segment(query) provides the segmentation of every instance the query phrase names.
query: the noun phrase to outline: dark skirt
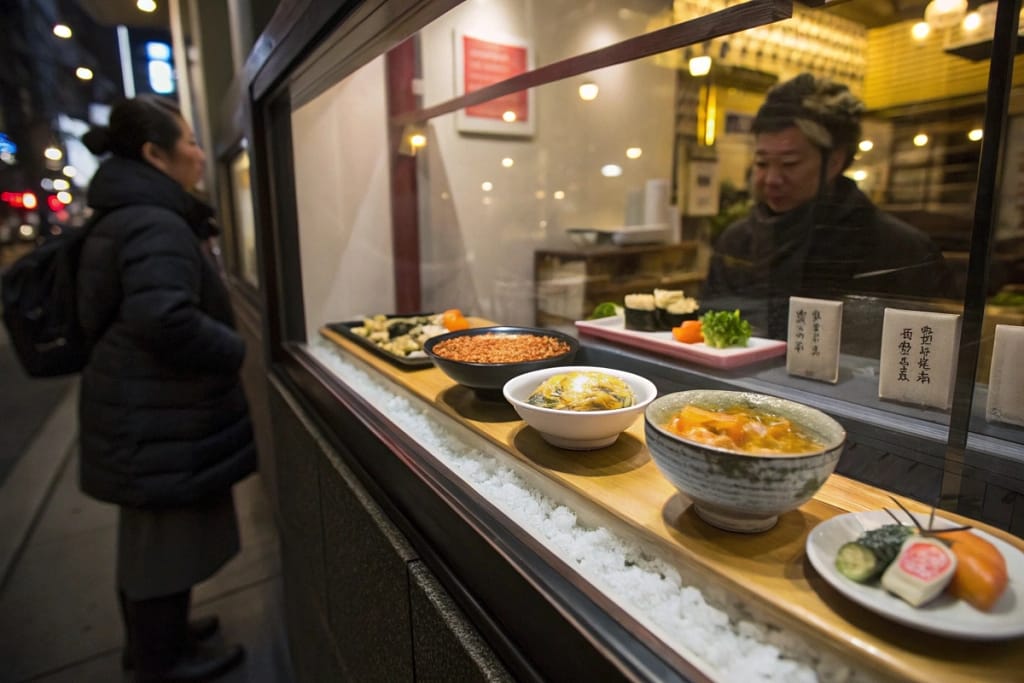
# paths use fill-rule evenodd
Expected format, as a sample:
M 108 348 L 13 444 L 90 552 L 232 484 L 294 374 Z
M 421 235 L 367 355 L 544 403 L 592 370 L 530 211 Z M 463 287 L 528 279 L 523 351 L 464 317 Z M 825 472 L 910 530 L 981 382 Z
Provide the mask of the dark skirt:
M 167 509 L 147 509 L 120 507 L 117 556 L 117 580 L 119 589 L 131 600 L 142 600 L 181 592 L 210 577 L 240 550 L 238 522 L 230 488 L 226 493 L 187 507 Z

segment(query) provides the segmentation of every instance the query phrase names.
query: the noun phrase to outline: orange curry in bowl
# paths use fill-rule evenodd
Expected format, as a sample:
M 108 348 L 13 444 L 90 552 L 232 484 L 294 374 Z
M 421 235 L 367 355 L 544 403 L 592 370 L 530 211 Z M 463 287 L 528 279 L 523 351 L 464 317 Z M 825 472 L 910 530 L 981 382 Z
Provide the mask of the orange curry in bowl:
M 692 405 L 687 405 L 675 413 L 664 427 L 668 431 L 689 440 L 710 446 L 750 455 L 782 456 L 791 455 L 804 455 L 820 451 L 825 443 L 815 439 L 798 428 L 791 420 L 765 411 L 743 407 L 735 407 L 722 410 L 711 410 Z

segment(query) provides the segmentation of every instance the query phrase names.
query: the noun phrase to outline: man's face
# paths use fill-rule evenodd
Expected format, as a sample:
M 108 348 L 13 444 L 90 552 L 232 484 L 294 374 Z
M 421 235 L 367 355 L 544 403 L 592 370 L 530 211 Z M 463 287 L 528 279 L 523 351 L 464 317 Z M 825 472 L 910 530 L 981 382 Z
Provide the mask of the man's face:
M 810 201 L 817 195 L 820 178 L 820 168 L 823 161 L 821 149 L 813 144 L 799 128 L 792 126 L 781 131 L 760 133 L 756 138 L 754 164 L 752 179 L 755 198 L 763 202 L 776 213 L 788 212 Z M 839 173 L 838 167 L 832 172 L 835 162 L 830 160 L 829 181 Z

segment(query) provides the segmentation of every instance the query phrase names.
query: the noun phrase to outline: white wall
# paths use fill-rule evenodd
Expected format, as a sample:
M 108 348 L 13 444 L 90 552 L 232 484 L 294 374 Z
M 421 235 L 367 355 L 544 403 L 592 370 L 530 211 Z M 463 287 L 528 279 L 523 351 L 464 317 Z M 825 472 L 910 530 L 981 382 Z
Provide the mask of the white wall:
M 647 178 L 671 176 L 675 73 L 646 59 L 540 87 L 534 94 L 535 131 L 530 138 L 466 135 L 457 131 L 453 114 L 428 122 L 428 147 L 418 155 L 423 311 L 454 307 L 507 324 L 532 324 L 534 318 L 533 263 L 535 249 L 570 245 L 565 229 L 574 226 L 617 227 L 623 225 L 628 192 L 642 189 Z M 323 323 L 394 311 L 394 297 L 383 58 L 378 59 L 294 112 L 292 117 L 307 335 L 313 336 Z M 543 65 L 645 32 L 650 14 L 623 14 L 617 2 L 588 3 L 585 13 L 573 0 L 469 0 L 421 31 L 423 101 L 430 104 L 455 98 L 453 31 L 457 28 L 484 37 L 517 36 L 532 42 L 535 65 Z M 576 91 L 584 79 L 596 82 L 602 90 L 596 101 L 582 102 Z M 624 167 L 620 178 L 603 178 L 599 169 L 610 162 Z M 627 160 L 625 150 L 633 145 L 644 149 L 640 160 Z M 644 4 L 670 8 L 670 0 L 654 0 Z M 480 189 L 485 180 L 494 184 L 490 193 Z M 505 157 L 515 160 L 511 169 L 500 164 Z
M 394 310 L 393 260 L 391 246 L 391 219 L 384 81 L 384 60 L 381 56 L 292 114 L 296 193 L 307 338 L 314 339 L 323 323 L 354 319 L 364 315 Z
M 454 114 L 430 121 L 427 150 L 421 154 L 420 176 L 424 309 L 437 309 L 455 305 L 506 324 L 533 324 L 533 266 L 534 250 L 568 245 L 567 227 L 617 227 L 623 225 L 628 192 L 642 189 L 647 178 L 671 177 L 675 72 L 645 60 L 612 67 L 538 88 L 534 94 L 536 129 L 531 138 L 470 135 L 457 131 Z M 424 102 L 435 103 L 455 97 L 453 35 L 456 29 L 498 41 L 510 35 L 530 40 L 536 65 L 543 65 L 645 32 L 650 16 L 633 12 L 624 18 L 619 3 L 589 3 L 582 13 L 579 3 L 566 0 L 533 3 L 529 0 L 470 0 L 421 31 Z M 586 103 L 577 96 L 578 86 L 587 79 L 600 85 L 598 99 Z M 619 178 L 603 178 L 599 168 L 610 163 L 621 165 L 625 173 Z M 640 160 L 627 160 L 625 150 L 635 145 L 644 149 Z M 505 156 L 515 160 L 511 169 L 500 165 Z M 480 189 L 486 180 L 494 185 L 490 193 Z

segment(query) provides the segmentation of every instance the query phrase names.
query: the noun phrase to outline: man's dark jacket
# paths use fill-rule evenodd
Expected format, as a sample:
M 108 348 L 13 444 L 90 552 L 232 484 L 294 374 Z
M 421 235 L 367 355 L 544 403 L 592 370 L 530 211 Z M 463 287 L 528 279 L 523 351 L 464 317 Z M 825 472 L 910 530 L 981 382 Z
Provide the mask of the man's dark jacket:
M 701 299 L 702 308 L 739 308 L 763 336 L 786 337 L 789 297 L 836 298 L 851 294 L 875 296 L 923 298 L 952 296 L 950 273 L 939 249 L 926 234 L 878 209 L 849 179 L 841 176 L 825 201 L 811 202 L 786 214 L 773 214 L 764 205 L 755 205 L 749 216 L 730 225 L 716 241 Z
M 80 479 L 83 492 L 106 502 L 139 507 L 177 507 L 220 494 L 255 469 L 256 457 L 249 411 L 238 374 L 245 354 L 244 341 L 234 329 L 230 298 L 212 259 L 203 248 L 202 241 L 211 234 L 210 209 L 166 175 L 145 163 L 114 157 L 101 164 L 89 188 L 88 204 L 103 214 L 85 243 L 78 273 L 78 304 L 81 323 L 95 347 L 81 378 L 80 406 Z

